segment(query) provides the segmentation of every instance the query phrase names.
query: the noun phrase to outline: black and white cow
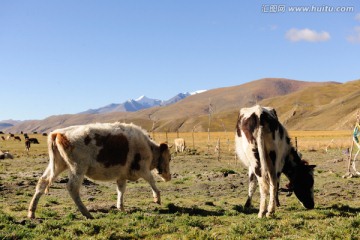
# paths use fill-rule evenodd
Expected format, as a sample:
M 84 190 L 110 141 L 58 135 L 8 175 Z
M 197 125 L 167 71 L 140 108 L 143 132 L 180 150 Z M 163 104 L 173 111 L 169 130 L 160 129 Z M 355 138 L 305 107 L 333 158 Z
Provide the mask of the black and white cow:
M 0 159 L 13 159 L 14 158 L 13 155 L 8 152 L 2 152 L 0 149 Z
M 283 172 L 290 181 L 290 185 L 295 194 L 305 208 L 310 209 L 314 208 L 314 202 L 313 187 L 314 183 L 313 170 L 316 165 L 308 165 L 306 161 L 301 160 L 296 151 L 291 144 L 287 131 L 278 120 L 275 109 L 267 107 L 256 106 L 249 108 L 241 108 L 236 127 L 235 143 L 237 155 L 248 169 L 249 175 L 249 187 L 248 198 L 245 207 L 251 206 L 251 199 L 256 189 L 257 184 L 256 179 L 259 184 L 260 190 L 260 207 L 258 217 L 271 216 L 274 214 L 276 205 L 278 202 L 277 197 L 280 177 Z M 266 198 L 269 194 L 269 202 L 266 210 Z
M 42 194 L 47 191 L 50 185 L 62 171 L 69 170 L 68 190 L 71 196 L 81 213 L 87 218 L 92 218 L 92 216 L 80 199 L 79 190 L 85 176 L 95 180 L 108 181 L 115 180 L 117 184 L 118 199 L 117 200 L 117 208 L 124 211 L 123 198 L 127 180 L 135 181 L 140 178 L 145 179 L 150 185 L 153 192 L 154 202 L 161 204 L 159 189 L 156 187 L 154 178 L 151 171 L 156 168 L 158 174 L 165 182 L 171 179 L 169 164 L 171 156 L 167 144 L 158 144 L 149 138 L 147 133 L 139 127 L 133 124 L 109 123 L 107 124 L 92 124 L 79 126 L 75 126 L 56 130 L 50 133 L 48 137 L 48 147 L 50 160 L 47 168 L 40 178 L 36 187 L 36 191 L 29 206 L 28 215 L 29 218 L 34 218 L 38 202 Z

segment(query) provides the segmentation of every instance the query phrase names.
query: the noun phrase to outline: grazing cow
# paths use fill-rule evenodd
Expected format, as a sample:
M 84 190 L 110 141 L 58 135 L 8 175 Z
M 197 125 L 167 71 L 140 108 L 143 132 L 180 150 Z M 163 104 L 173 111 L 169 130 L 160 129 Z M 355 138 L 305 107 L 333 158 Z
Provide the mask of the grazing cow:
M 31 143 L 35 144 L 39 144 L 39 142 L 37 138 L 28 138 L 30 142 Z
M 248 198 L 245 207 L 251 206 L 251 198 L 256 189 L 256 178 L 260 188 L 260 207 L 258 217 L 271 216 L 275 213 L 275 204 L 278 203 L 277 194 L 281 173 L 284 173 L 290 181 L 289 185 L 305 208 L 310 209 L 314 208 L 313 183 L 314 185 L 313 170 L 316 165 L 308 165 L 305 161 L 301 160 L 296 151 L 292 146 L 287 131 L 278 120 L 274 109 L 256 105 L 255 107 L 241 109 L 239 115 L 236 128 L 235 142 L 237 155 L 248 169 L 249 175 L 249 187 Z M 266 197 L 269 193 L 269 201 L 266 214 Z
M 9 139 L 14 138 L 14 134 L 11 134 L 11 133 L 7 136 L 6 140 L 11 140 Z
M 0 149 L 0 159 L 13 159 L 13 155 L 8 152 L 2 152 Z
M 26 137 L 25 142 L 25 148 L 27 152 L 30 150 L 31 143 L 28 137 L 27 139 Z
M 21 142 L 21 138 L 18 136 L 14 136 L 14 142 L 16 140 Z
M 124 211 L 123 199 L 127 180 L 135 181 L 140 178 L 144 179 L 150 184 L 153 194 L 154 202 L 161 204 L 159 189 L 156 187 L 154 178 L 151 171 L 156 168 L 158 175 L 165 181 L 169 181 L 171 177 L 169 166 L 171 156 L 167 144 L 163 143 L 159 145 L 149 138 L 147 133 L 139 127 L 133 124 L 111 123 L 106 124 L 92 124 L 79 126 L 75 126 L 56 130 L 50 133 L 48 137 L 48 145 L 50 161 L 48 167 L 40 178 L 36 187 L 36 191 L 29 206 L 28 217 L 34 218 L 37 205 L 40 198 L 43 193 L 48 191 L 50 185 L 60 173 L 67 169 L 69 170 L 69 179 L 67 188 L 71 196 L 81 213 L 87 218 L 93 218 L 81 200 L 78 192 L 85 175 L 91 179 L 105 181 L 116 180 L 118 196 L 117 201 L 117 208 Z
M 175 152 L 183 152 L 185 149 L 185 140 L 182 138 L 176 138 L 175 140 L 174 138 Z

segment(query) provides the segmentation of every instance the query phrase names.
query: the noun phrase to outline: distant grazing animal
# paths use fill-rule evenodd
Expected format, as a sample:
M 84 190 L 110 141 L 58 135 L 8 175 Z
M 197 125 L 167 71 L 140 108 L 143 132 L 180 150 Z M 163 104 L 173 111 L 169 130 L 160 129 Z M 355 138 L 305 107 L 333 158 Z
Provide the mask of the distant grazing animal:
M 0 131 L 0 134 L 4 134 L 4 132 L 2 131 Z
M 17 141 L 21 141 L 21 138 L 18 136 L 14 136 L 14 141 L 17 140 Z
M 256 178 L 260 188 L 260 207 L 258 217 L 271 216 L 274 214 L 279 183 L 281 174 L 284 173 L 290 181 L 289 185 L 305 208 L 310 209 L 314 208 L 314 202 L 313 187 L 314 183 L 313 170 L 316 165 L 308 165 L 305 161 L 301 160 L 297 153 L 291 144 L 290 139 L 286 130 L 278 120 L 275 109 L 270 108 L 257 105 L 250 108 L 241 108 L 236 127 L 235 143 L 237 155 L 249 170 L 249 187 L 248 198 L 245 207 L 250 207 L 252 196 L 256 189 Z M 266 196 L 270 194 L 268 205 L 266 210 Z
M 23 134 L 25 139 L 28 138 L 29 138 L 28 134 L 26 133 Z
M 124 211 L 123 199 L 127 180 L 135 181 L 140 178 L 144 179 L 150 184 L 153 194 L 154 202 L 161 204 L 159 189 L 156 187 L 154 178 L 151 171 L 156 168 L 158 174 L 165 182 L 171 179 L 169 164 L 171 157 L 167 144 L 158 144 L 151 140 L 146 132 L 138 126 L 132 124 L 112 123 L 106 124 L 93 124 L 78 126 L 74 126 L 56 130 L 50 133 L 48 137 L 48 145 L 50 161 L 48 166 L 36 185 L 36 191 L 29 206 L 28 217 L 34 218 L 38 202 L 43 193 L 48 191 L 49 187 L 59 174 L 65 170 L 69 170 L 69 179 L 67 188 L 72 198 L 76 204 L 80 212 L 87 218 L 93 218 L 81 200 L 79 194 L 79 190 L 85 175 L 91 179 L 105 181 L 116 180 L 118 196 L 117 201 L 117 208 Z
M 39 144 L 39 142 L 37 138 L 29 138 L 30 143 L 37 144 Z
M 8 152 L 2 152 L 0 149 L 0 159 L 13 159 L 13 155 Z
M 31 143 L 28 137 L 27 139 L 26 137 L 25 142 L 25 147 L 26 151 L 29 151 L 30 149 Z
M 14 138 L 14 134 L 11 134 L 11 133 L 7 136 L 6 140 L 11 140 L 9 139 Z
M 185 140 L 182 138 L 176 138 L 175 140 L 174 138 L 175 152 L 183 152 L 185 149 Z
M 42 133 L 42 136 L 48 136 L 48 134 L 46 133 Z

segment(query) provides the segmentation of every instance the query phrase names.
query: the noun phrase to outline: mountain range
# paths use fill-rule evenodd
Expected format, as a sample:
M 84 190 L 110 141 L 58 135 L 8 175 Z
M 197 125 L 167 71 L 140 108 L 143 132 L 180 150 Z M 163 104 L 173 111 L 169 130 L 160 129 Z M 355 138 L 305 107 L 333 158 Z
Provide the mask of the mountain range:
M 185 98 L 194 94 L 198 93 L 199 91 L 192 93 L 187 92 L 185 93 L 180 93 L 166 101 L 145 97 L 147 96 L 142 96 L 136 99 L 132 99 L 128 100 L 123 103 L 117 104 L 113 103 L 97 109 L 90 109 L 79 114 L 98 114 L 114 112 L 135 112 L 140 110 L 149 108 L 157 106 L 166 106 L 177 102 Z
M 45 119 L 24 121 L 4 130 L 8 132 L 29 132 L 33 131 L 42 132 L 48 132 L 54 129 L 74 125 L 96 122 L 132 122 L 139 125 L 148 130 L 163 131 L 206 131 L 209 126 L 209 116 L 211 120 L 210 131 L 233 131 L 238 116 L 238 112 L 241 107 L 247 107 L 257 104 L 274 107 L 277 111 L 280 120 L 289 130 L 330 130 L 351 129 L 359 107 L 360 97 L 360 80 L 351 81 L 344 83 L 330 82 L 310 82 L 279 78 L 266 78 L 235 86 L 213 89 L 183 98 L 171 104 L 159 103 L 154 99 L 155 106 L 134 111 L 114 110 L 122 104 L 115 106 L 111 104 L 102 108 L 94 109 L 95 113 L 86 113 L 51 116 Z M 138 103 L 147 102 L 149 98 L 141 97 L 132 101 Z

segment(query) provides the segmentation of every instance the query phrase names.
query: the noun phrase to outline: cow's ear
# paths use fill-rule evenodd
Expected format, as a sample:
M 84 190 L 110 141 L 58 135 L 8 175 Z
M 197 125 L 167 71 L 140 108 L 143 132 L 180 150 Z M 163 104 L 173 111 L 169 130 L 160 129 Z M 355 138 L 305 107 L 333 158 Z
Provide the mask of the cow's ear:
M 164 143 L 161 143 L 160 146 L 160 152 L 163 152 L 168 149 L 168 145 Z

